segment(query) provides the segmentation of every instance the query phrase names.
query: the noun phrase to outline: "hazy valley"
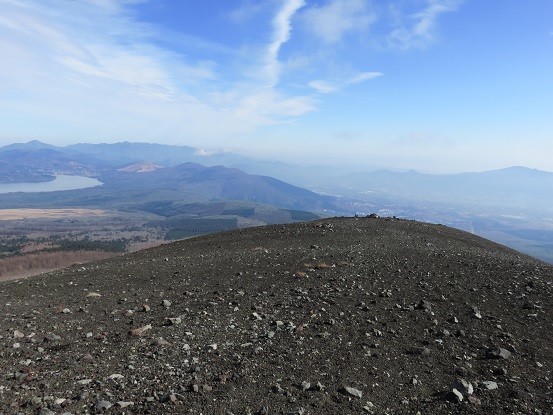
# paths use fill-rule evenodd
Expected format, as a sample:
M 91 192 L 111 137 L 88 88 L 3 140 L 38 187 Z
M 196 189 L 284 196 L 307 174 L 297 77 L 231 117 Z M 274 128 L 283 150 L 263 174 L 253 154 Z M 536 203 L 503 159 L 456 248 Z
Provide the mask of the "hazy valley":
M 381 216 L 393 216 L 443 224 L 480 235 L 553 263 L 553 174 L 519 167 L 490 172 L 449 175 L 434 175 L 386 170 L 358 173 L 265 162 L 229 153 L 208 156 L 202 155 L 194 148 L 139 143 L 85 144 L 57 147 L 35 141 L 0 147 L 0 188 L 31 182 L 44 187 L 59 175 L 81 176 L 89 187 L 63 191 L 2 193 L 0 199 L 1 241 L 0 278 L 24 276 L 99 257 L 128 252 L 169 241 L 203 234 L 266 224 L 311 220 L 319 217 L 365 215 L 376 213 Z M 38 213 L 10 220 L 8 209 L 43 209 Z M 258 173 L 270 173 L 291 177 L 304 188 Z M 50 209 L 83 209 L 79 214 L 63 213 L 49 218 Z M 94 210 L 103 210 L 100 216 L 88 214 Z

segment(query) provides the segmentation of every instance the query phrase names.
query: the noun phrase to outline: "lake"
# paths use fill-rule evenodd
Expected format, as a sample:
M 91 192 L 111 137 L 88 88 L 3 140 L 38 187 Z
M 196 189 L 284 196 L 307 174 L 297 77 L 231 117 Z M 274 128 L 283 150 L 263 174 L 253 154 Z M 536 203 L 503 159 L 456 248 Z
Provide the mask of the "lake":
M 30 183 L 18 183 L 0 184 L 0 194 L 19 192 L 47 192 L 67 190 L 73 190 L 99 186 L 104 184 L 96 179 L 83 176 L 58 175 L 54 180 L 48 182 Z

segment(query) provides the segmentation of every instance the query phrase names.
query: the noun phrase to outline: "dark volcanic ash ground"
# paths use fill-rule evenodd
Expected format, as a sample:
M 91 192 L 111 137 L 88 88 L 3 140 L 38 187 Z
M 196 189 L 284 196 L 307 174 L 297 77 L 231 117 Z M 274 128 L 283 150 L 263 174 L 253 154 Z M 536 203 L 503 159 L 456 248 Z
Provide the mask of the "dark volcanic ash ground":
M 414 414 L 550 414 L 553 403 L 553 323 L 551 306 L 553 267 L 467 233 L 440 226 L 392 219 L 346 218 L 291 225 L 262 227 L 192 239 L 100 262 L 0 284 L 0 414 Z

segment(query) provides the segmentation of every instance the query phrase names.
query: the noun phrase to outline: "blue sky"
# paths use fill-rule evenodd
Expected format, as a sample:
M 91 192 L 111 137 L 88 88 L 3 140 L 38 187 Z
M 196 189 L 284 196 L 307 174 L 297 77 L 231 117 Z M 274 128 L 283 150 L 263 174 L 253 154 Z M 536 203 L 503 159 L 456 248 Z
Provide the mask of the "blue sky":
M 386 166 L 433 172 L 477 171 L 519 165 L 553 171 L 553 0 L 543 0 L 220 0 L 0 0 L 0 145 L 37 139 L 56 145 L 86 142 L 144 141 L 194 146 L 211 152 L 229 150 L 248 155 L 304 163 Z

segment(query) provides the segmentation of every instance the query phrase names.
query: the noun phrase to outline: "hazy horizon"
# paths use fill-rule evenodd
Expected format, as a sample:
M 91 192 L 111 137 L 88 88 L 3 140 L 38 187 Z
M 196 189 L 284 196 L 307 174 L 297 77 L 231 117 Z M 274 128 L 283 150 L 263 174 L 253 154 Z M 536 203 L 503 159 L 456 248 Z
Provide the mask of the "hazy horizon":
M 416 169 L 408 166 L 402 167 L 393 165 L 363 164 L 345 164 L 330 160 L 326 162 L 323 160 L 314 160 L 312 164 L 304 159 L 293 160 L 293 159 L 285 160 L 268 156 L 252 157 L 248 159 L 272 163 L 281 163 L 285 165 L 292 165 L 304 168 L 316 167 L 321 168 L 327 167 L 339 171 L 352 173 L 371 172 L 382 170 L 386 170 L 400 172 L 408 172 L 413 171 L 417 173 L 431 175 L 451 175 L 463 173 L 478 173 L 515 168 L 522 168 L 543 171 L 553 173 L 553 171 L 538 169 L 532 166 L 512 165 L 507 165 L 489 169 L 477 170 L 457 170 L 453 169 L 435 170 L 422 168 Z M 78 142 L 69 144 L 56 145 L 48 142 L 38 140 L 31 140 L 24 142 L 16 142 L 3 144 L 0 149 L 12 145 L 28 145 L 37 142 L 48 145 L 52 145 L 61 148 L 78 144 L 102 144 L 143 144 L 166 145 L 180 147 L 194 147 L 183 144 L 167 144 L 143 141 L 143 142 L 122 141 L 93 143 Z M 194 154 L 196 162 L 202 164 L 202 157 L 207 165 L 211 165 L 211 158 L 223 155 L 235 155 L 248 157 L 240 153 L 225 150 L 197 149 Z M 145 159 L 141 162 L 155 162 L 152 160 L 147 160 Z
M 511 0 L 499 3 L 474 0 L 427 0 L 379 2 L 364 0 L 260 0 L 185 2 L 173 0 L 82 0 L 62 3 L 51 0 L 0 0 L 0 33 L 2 56 L 0 63 L 0 146 L 34 139 L 54 145 L 131 141 L 193 146 L 209 153 L 229 151 L 247 156 L 293 163 L 345 166 L 374 166 L 432 173 L 487 171 L 518 165 L 553 172 L 553 125 L 550 120 L 553 103 L 553 1 L 543 0 L 522 3 Z

